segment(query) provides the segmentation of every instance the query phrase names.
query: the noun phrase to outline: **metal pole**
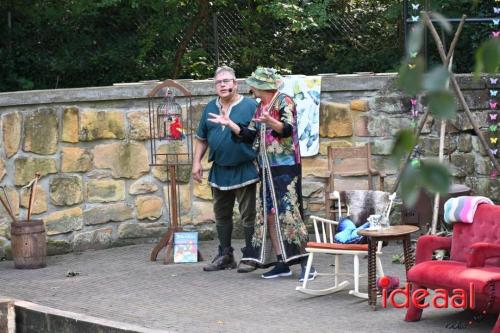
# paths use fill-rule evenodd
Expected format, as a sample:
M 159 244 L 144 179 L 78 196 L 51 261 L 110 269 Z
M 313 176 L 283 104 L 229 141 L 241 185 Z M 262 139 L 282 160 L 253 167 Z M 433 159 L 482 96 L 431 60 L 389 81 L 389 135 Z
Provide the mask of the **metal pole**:
M 216 59 L 216 67 L 219 67 L 220 63 L 219 54 L 218 35 L 218 26 L 217 15 L 215 12 L 213 15 L 213 28 L 214 40 L 214 44 Z

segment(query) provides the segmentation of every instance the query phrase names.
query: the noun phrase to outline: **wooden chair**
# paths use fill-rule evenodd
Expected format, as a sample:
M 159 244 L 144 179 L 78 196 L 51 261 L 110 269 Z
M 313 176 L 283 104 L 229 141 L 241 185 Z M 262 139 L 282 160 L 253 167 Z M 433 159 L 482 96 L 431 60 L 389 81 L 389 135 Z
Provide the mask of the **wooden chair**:
M 318 273 L 318 275 L 333 275 L 334 279 L 334 286 L 324 289 L 312 289 L 308 288 L 308 282 L 306 278 L 301 286 L 297 286 L 296 290 L 306 294 L 318 296 L 337 292 L 344 289 L 349 285 L 349 281 L 343 281 L 339 283 L 340 269 L 340 255 L 354 255 L 354 289 L 350 290 L 350 294 L 361 298 L 368 299 L 368 294 L 359 291 L 359 279 L 361 276 L 359 272 L 359 255 L 368 255 L 368 244 L 342 244 L 334 242 L 335 229 L 339 222 L 315 216 L 311 216 L 314 226 L 316 241 L 307 243 L 306 250 L 309 254 L 305 275 L 308 276 L 316 254 L 327 254 L 334 255 L 334 273 Z M 388 219 L 396 193 L 391 195 L 377 191 L 362 191 L 368 193 L 370 192 L 384 195 L 385 205 L 382 212 L 375 210 L 376 213 L 383 213 Z M 379 241 L 376 256 L 377 271 L 380 277 L 384 275 L 380 258 L 382 245 Z M 334 191 L 332 196 L 337 202 L 337 207 L 341 207 L 341 195 L 338 191 Z M 347 215 L 350 215 L 349 205 L 347 201 Z M 342 212 L 339 208 L 338 216 L 342 218 Z
M 336 148 L 332 147 L 328 147 L 328 177 L 326 185 L 325 200 L 325 206 L 326 218 L 331 219 L 338 220 L 338 216 L 332 216 L 334 210 L 335 200 L 333 196 L 333 191 L 341 192 L 345 190 L 377 190 L 384 191 L 384 180 L 385 174 L 374 169 L 371 164 L 371 151 L 370 144 L 365 144 L 364 146 L 358 147 Z M 374 187 L 373 179 L 374 175 L 378 177 L 378 186 Z

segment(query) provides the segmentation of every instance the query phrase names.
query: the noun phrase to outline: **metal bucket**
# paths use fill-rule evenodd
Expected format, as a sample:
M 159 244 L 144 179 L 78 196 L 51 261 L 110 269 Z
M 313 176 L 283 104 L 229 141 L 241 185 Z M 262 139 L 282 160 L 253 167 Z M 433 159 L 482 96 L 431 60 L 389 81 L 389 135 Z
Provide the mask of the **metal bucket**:
M 11 226 L 11 239 L 12 251 L 15 268 L 22 269 L 31 269 L 42 268 L 46 266 L 46 256 L 47 250 L 46 235 L 43 220 L 33 220 L 29 221 L 12 222 Z

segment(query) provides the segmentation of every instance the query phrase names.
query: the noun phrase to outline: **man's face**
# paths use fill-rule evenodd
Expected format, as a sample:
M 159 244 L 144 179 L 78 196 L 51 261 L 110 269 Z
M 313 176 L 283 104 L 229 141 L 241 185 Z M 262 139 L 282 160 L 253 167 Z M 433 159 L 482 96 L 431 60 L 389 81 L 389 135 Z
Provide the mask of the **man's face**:
M 237 86 L 237 85 L 236 81 L 233 75 L 229 72 L 220 72 L 215 78 L 215 86 L 217 95 L 222 98 L 225 98 L 230 96 L 236 94 Z

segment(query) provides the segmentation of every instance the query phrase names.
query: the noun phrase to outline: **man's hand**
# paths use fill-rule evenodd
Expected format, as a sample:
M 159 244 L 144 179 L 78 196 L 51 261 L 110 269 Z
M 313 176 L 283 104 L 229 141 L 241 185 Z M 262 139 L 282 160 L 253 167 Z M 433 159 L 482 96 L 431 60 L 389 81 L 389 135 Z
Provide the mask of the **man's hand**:
M 219 115 L 212 113 L 208 113 L 208 116 L 212 118 L 206 119 L 209 121 L 213 123 L 219 124 L 223 126 L 227 126 L 228 125 L 230 120 L 228 116 L 225 114 Z
M 192 173 L 192 178 L 198 182 L 200 183 L 202 182 L 203 172 L 202 166 L 200 162 L 193 162 Z

